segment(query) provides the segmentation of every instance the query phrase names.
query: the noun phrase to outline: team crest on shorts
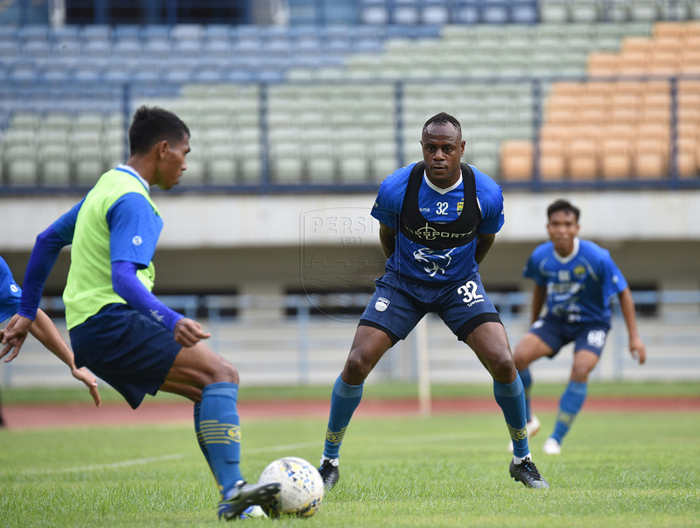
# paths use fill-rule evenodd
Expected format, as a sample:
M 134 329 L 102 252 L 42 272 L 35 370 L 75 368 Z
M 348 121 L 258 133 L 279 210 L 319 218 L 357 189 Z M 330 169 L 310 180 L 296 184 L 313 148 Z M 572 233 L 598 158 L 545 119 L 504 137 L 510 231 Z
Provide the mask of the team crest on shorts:
M 379 297 L 375 304 L 375 309 L 380 312 L 384 312 L 388 307 L 390 303 L 390 302 L 387 298 Z

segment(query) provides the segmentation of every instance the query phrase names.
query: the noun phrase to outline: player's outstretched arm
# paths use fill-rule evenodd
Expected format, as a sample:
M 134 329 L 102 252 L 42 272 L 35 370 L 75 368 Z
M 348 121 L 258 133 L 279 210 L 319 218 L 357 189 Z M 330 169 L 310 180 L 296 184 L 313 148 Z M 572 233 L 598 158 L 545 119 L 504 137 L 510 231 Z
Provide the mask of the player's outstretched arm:
M 636 320 L 635 306 L 630 288 L 628 287 L 619 294 L 620 305 L 628 329 L 629 339 L 629 346 L 632 356 L 637 359 L 640 365 L 645 363 L 646 359 L 646 349 L 644 344 L 639 336 Z
M 484 259 L 491 248 L 495 240 L 495 234 L 478 233 L 476 238 L 477 238 L 475 253 L 475 259 L 477 264 L 481 264 Z
M 3 336 L 3 344 L 8 337 L 8 343 L 1 353 L 0 357 L 4 357 L 9 351 L 13 352 L 5 358 L 5 362 L 9 362 L 17 356 L 20 348 L 26 338 L 27 331 L 33 335 L 49 350 L 69 367 L 74 378 L 84 383 L 87 387 L 97 407 L 101 406 L 101 398 L 98 391 L 96 378 L 85 368 L 77 369 L 75 365 L 73 353 L 63 339 L 55 325 L 44 311 L 38 309 L 34 322 L 27 318 L 16 314 L 10 321 L 7 326 L 2 332 Z

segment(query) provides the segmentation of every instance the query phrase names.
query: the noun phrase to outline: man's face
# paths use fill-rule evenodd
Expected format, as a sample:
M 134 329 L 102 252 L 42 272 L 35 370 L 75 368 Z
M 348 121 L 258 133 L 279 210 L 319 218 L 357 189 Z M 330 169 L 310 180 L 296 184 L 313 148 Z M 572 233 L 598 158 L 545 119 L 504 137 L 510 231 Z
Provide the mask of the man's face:
M 168 190 L 178 184 L 183 171 L 187 169 L 185 158 L 186 154 L 190 152 L 189 137 L 185 136 L 180 142 L 174 145 L 170 145 L 168 141 L 164 141 L 159 144 L 159 158 L 156 173 L 156 184 L 160 189 Z
M 570 211 L 556 211 L 549 217 L 549 221 L 547 225 L 548 232 L 551 240 L 554 244 L 556 249 L 560 249 L 566 252 L 570 252 L 573 248 L 573 243 L 574 239 L 578 234 L 580 227 L 574 213 Z
M 436 185 L 443 188 L 449 187 L 458 181 L 460 174 L 460 162 L 466 145 L 461 136 L 461 131 L 449 123 L 431 123 L 423 132 L 421 141 L 428 178 Z

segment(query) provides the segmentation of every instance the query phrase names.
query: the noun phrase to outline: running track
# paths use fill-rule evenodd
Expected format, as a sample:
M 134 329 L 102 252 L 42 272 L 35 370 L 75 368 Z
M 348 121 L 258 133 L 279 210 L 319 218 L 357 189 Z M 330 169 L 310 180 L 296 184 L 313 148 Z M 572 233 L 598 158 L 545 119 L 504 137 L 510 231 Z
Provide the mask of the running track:
M 135 412 L 125 403 L 105 403 L 99 409 L 90 404 L 14 405 L 3 406 L 2 411 L 7 426 L 12 429 L 109 425 L 154 424 L 174 424 L 191 422 L 193 410 L 190 402 L 160 402 L 151 400 L 144 402 Z M 585 412 L 700 412 L 700 398 L 676 398 L 672 397 L 656 398 L 603 398 L 589 397 L 585 404 Z M 322 400 L 288 401 L 262 401 L 240 402 L 238 408 L 242 421 L 249 421 L 259 419 L 299 417 L 327 418 L 331 402 Z M 416 416 L 420 413 L 417 400 L 379 400 L 365 399 L 357 410 L 356 416 L 369 417 Z M 493 398 L 441 399 L 433 399 L 432 412 L 438 414 L 494 413 L 501 412 Z M 533 398 L 533 406 L 543 412 L 549 411 L 554 412 L 558 409 L 558 398 Z

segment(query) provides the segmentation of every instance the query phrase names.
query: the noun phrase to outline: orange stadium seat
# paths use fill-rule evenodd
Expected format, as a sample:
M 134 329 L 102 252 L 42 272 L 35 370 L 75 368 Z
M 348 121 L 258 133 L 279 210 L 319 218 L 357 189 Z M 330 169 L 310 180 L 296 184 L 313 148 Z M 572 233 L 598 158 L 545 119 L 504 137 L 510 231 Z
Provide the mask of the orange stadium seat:
M 601 95 L 606 96 L 612 94 L 616 89 L 616 83 L 608 81 L 595 81 L 587 83 L 586 92 L 589 95 Z
M 588 60 L 588 65 L 587 70 L 589 75 L 594 76 L 614 76 L 618 74 L 620 60 L 619 59 L 619 54 L 606 52 L 590 53 Z
M 633 52 L 625 52 L 619 56 L 618 73 L 621 75 L 635 76 L 646 75 L 650 73 L 651 59 L 651 53 Z
M 653 34 L 655 38 L 672 37 L 677 37 L 681 38 L 685 36 L 687 31 L 687 25 L 683 23 L 673 22 L 657 22 L 653 28 Z
M 555 107 L 553 108 L 548 108 L 545 114 L 545 122 L 553 124 L 569 124 L 574 121 L 575 117 L 575 112 L 573 108 L 559 107 Z
M 568 123 L 564 125 L 545 124 L 541 127 L 540 132 L 540 141 L 550 140 L 567 141 L 571 134 L 571 129 Z
M 561 95 L 576 96 L 584 92 L 586 88 L 586 84 L 581 82 L 561 81 L 552 84 L 552 95 Z
M 666 162 L 664 145 L 658 139 L 637 139 L 634 146 L 635 152 L 634 156 L 635 160 L 634 167 L 636 176 L 641 179 L 655 179 L 666 176 L 668 166 Z
M 631 160 L 631 147 L 629 139 L 622 139 L 610 138 L 602 141 L 601 172 L 603 178 L 612 179 L 617 179 L 626 178 L 630 175 L 632 167 Z
M 564 141 L 556 139 L 546 139 L 540 141 L 540 175 L 543 180 L 554 180 L 563 179 L 565 174 L 565 158 Z
M 636 127 L 631 124 L 625 123 L 613 123 L 605 128 L 605 139 L 609 138 L 631 140 L 635 136 L 636 132 Z
M 533 161 L 533 144 L 529 141 L 512 140 L 504 142 L 501 147 L 501 174 L 504 179 L 509 180 L 526 180 L 531 178 Z
M 683 49 L 684 43 L 684 39 L 679 36 L 665 36 L 654 39 L 653 44 L 653 51 L 659 51 L 669 53 L 677 53 Z
M 622 44 L 622 54 L 631 53 L 640 53 L 645 55 L 651 53 L 654 47 L 654 43 L 651 39 L 644 37 L 624 37 Z
M 695 138 L 684 138 L 679 136 L 678 143 L 678 157 L 677 159 L 679 176 L 686 178 L 694 177 L 697 173 L 697 160 L 698 150 Z
M 569 145 L 569 175 L 571 179 L 578 180 L 588 180 L 595 179 L 598 173 L 597 152 L 596 143 L 593 139 L 579 138 L 571 141 Z

